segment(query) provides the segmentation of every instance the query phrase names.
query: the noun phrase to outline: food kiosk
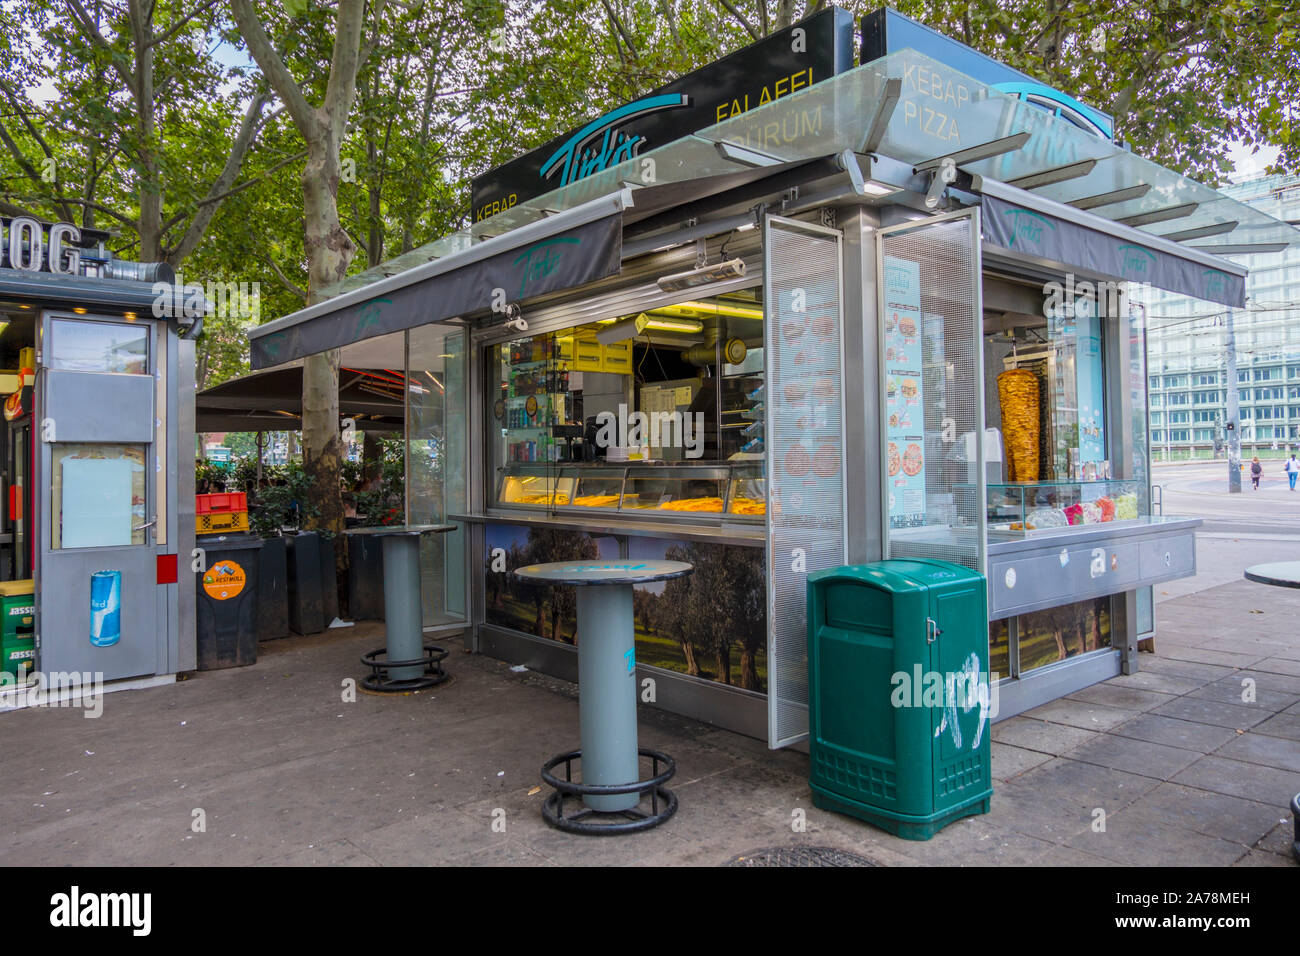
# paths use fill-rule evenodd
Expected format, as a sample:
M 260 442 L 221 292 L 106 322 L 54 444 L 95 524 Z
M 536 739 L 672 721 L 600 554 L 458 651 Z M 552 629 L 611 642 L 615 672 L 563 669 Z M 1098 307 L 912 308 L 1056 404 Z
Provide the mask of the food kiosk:
M 107 233 L 23 216 L 0 221 L 0 369 L 0 391 L 5 392 L 0 507 L 0 576 L 7 590 L 30 594 L 28 625 L 22 635 L 28 667 L 6 671 L 0 682 L 0 708 L 97 693 L 112 682 L 154 682 L 194 668 L 194 590 L 179 586 L 181 568 L 188 572 L 194 546 L 193 447 L 194 336 L 207 305 L 198 286 L 178 295 L 170 266 L 122 261 L 104 249 Z
M 252 332 L 255 369 L 338 348 L 346 366 L 403 368 L 407 389 L 407 521 L 455 521 L 463 531 L 425 544 L 426 630 L 464 632 L 468 648 L 572 679 L 576 672 L 575 602 L 571 589 L 527 587 L 510 575 L 520 565 L 578 559 L 686 560 L 696 568 L 691 577 L 637 588 L 636 653 L 641 700 L 788 746 L 807 729 L 805 578 L 817 569 L 896 556 L 938 556 L 988 575 L 990 648 L 1003 717 L 1138 666 L 1137 639 L 1155 632 L 1150 586 L 1195 572 L 1194 519 L 1152 514 L 1148 468 L 1143 285 L 1184 292 L 1228 307 L 1242 305 L 1245 270 L 1224 255 L 1286 247 L 1297 230 L 1134 155 L 1112 139 L 1108 117 L 886 9 L 863 20 L 861 65 L 852 66 L 853 19 L 833 7 L 566 134 L 475 182 L 472 226 L 342 283 L 331 298 Z

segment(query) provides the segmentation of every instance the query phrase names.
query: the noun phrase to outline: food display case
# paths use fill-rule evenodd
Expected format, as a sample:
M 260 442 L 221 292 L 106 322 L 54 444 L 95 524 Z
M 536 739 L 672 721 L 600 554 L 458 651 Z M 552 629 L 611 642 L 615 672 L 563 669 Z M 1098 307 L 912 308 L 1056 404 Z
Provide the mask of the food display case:
M 561 473 L 574 489 L 573 495 L 569 501 L 561 504 L 586 511 L 595 510 L 617 511 L 621 502 L 626 474 L 626 466 L 589 465 L 585 466 L 566 466 Z
M 735 517 L 752 518 L 761 520 L 766 514 L 766 489 L 765 464 L 759 461 L 732 464 L 727 500 L 727 515 Z
M 1134 521 L 1140 517 L 1139 507 L 1141 483 L 1131 479 L 1106 479 L 1089 481 L 1058 481 L 991 483 L 986 486 L 985 500 L 989 537 L 1026 537 L 1104 523 Z M 974 493 L 972 485 L 968 493 Z
M 574 477 L 572 473 L 561 472 L 556 466 L 543 463 L 511 463 L 500 468 L 496 499 L 499 504 L 515 507 L 544 510 L 569 504 L 574 494 Z
M 629 467 L 621 508 L 624 511 L 653 511 L 670 514 L 723 514 L 731 473 L 730 467 L 724 464 L 703 466 L 665 465 L 661 466 L 649 465 Z
M 657 520 L 694 520 L 707 519 L 761 523 L 766 513 L 765 463 L 760 460 L 698 465 L 658 463 L 620 465 L 602 464 L 577 464 L 509 463 L 501 468 L 496 506 L 561 512 L 568 514 L 616 513 L 621 516 L 653 518 Z

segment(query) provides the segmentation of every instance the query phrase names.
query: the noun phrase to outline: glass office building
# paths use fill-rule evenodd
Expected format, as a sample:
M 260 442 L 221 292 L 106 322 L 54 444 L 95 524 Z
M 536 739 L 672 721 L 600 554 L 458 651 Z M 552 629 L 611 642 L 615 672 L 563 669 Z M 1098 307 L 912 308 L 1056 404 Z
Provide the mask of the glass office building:
M 1226 456 L 1229 387 L 1237 388 L 1242 456 L 1281 457 L 1300 444 L 1300 322 L 1300 249 L 1292 247 L 1276 252 L 1231 257 L 1248 268 L 1246 308 L 1208 307 L 1204 300 L 1147 290 L 1150 438 L 1153 462 Z M 1223 193 L 1281 220 L 1300 221 L 1300 176 L 1261 176 L 1224 188 Z M 1228 333 L 1235 338 L 1235 382 L 1229 383 Z

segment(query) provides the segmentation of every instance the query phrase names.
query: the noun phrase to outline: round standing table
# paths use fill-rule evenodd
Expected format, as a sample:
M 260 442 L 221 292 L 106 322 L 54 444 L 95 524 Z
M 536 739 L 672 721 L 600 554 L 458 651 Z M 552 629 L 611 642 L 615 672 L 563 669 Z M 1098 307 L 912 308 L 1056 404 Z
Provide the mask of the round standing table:
M 425 534 L 441 534 L 456 530 L 457 525 L 395 525 L 347 529 L 345 533 L 352 535 L 369 535 L 382 538 L 386 647 L 362 655 L 362 663 L 371 668 L 371 674 L 361 681 L 364 688 L 379 692 L 404 692 L 434 686 L 446 680 L 448 675 L 440 664 L 450 653 L 442 647 L 423 644 L 423 616 L 419 548 L 420 537 Z
M 1300 588 L 1300 561 L 1289 561 L 1260 564 L 1247 568 L 1243 574 L 1246 579 L 1267 585 L 1294 588 Z M 1294 826 L 1293 837 L 1293 856 L 1300 862 L 1300 793 L 1291 800 L 1290 809 L 1292 813 Z
M 608 562 L 558 562 L 517 568 L 515 576 L 527 584 L 573 586 L 577 595 L 577 634 L 581 749 L 554 756 L 542 769 L 542 779 L 556 790 L 543 801 L 543 816 L 549 824 L 565 831 L 589 834 L 622 833 L 648 829 L 671 817 L 677 808 L 676 796 L 662 786 L 675 772 L 675 762 L 660 752 L 638 748 L 636 718 L 637 697 L 633 597 L 635 584 L 662 581 L 690 574 L 694 568 L 686 562 L 621 560 Z M 581 796 L 585 809 L 566 817 L 564 811 L 565 797 Z M 651 758 L 652 777 L 639 780 L 639 756 Z M 572 762 L 581 761 L 581 784 L 572 781 Z M 644 794 L 652 797 L 649 814 L 637 808 Z M 561 764 L 566 767 L 563 781 L 551 772 Z
M 1283 587 L 1300 588 L 1300 561 L 1291 561 L 1287 562 L 1277 562 L 1255 565 L 1247 568 L 1244 573 L 1245 578 L 1254 582 Z

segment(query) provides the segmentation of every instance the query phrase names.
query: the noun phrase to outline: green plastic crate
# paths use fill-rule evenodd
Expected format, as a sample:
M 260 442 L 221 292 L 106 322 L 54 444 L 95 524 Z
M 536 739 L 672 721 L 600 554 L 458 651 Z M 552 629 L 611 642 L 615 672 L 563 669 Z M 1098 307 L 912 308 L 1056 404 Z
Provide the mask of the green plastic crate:
M 35 661 L 34 638 L 29 638 L 11 640 L 7 639 L 0 641 L 0 670 L 21 680 L 34 668 Z
M 30 635 L 33 630 L 34 614 L 34 597 L 32 593 L 0 596 L 0 641 L 4 641 Z
M 925 840 L 956 819 L 989 811 L 991 797 L 987 601 L 985 577 L 960 565 L 921 559 L 895 559 L 871 564 L 833 568 L 811 574 L 808 579 L 810 782 L 816 806 L 855 816 L 905 839 Z

